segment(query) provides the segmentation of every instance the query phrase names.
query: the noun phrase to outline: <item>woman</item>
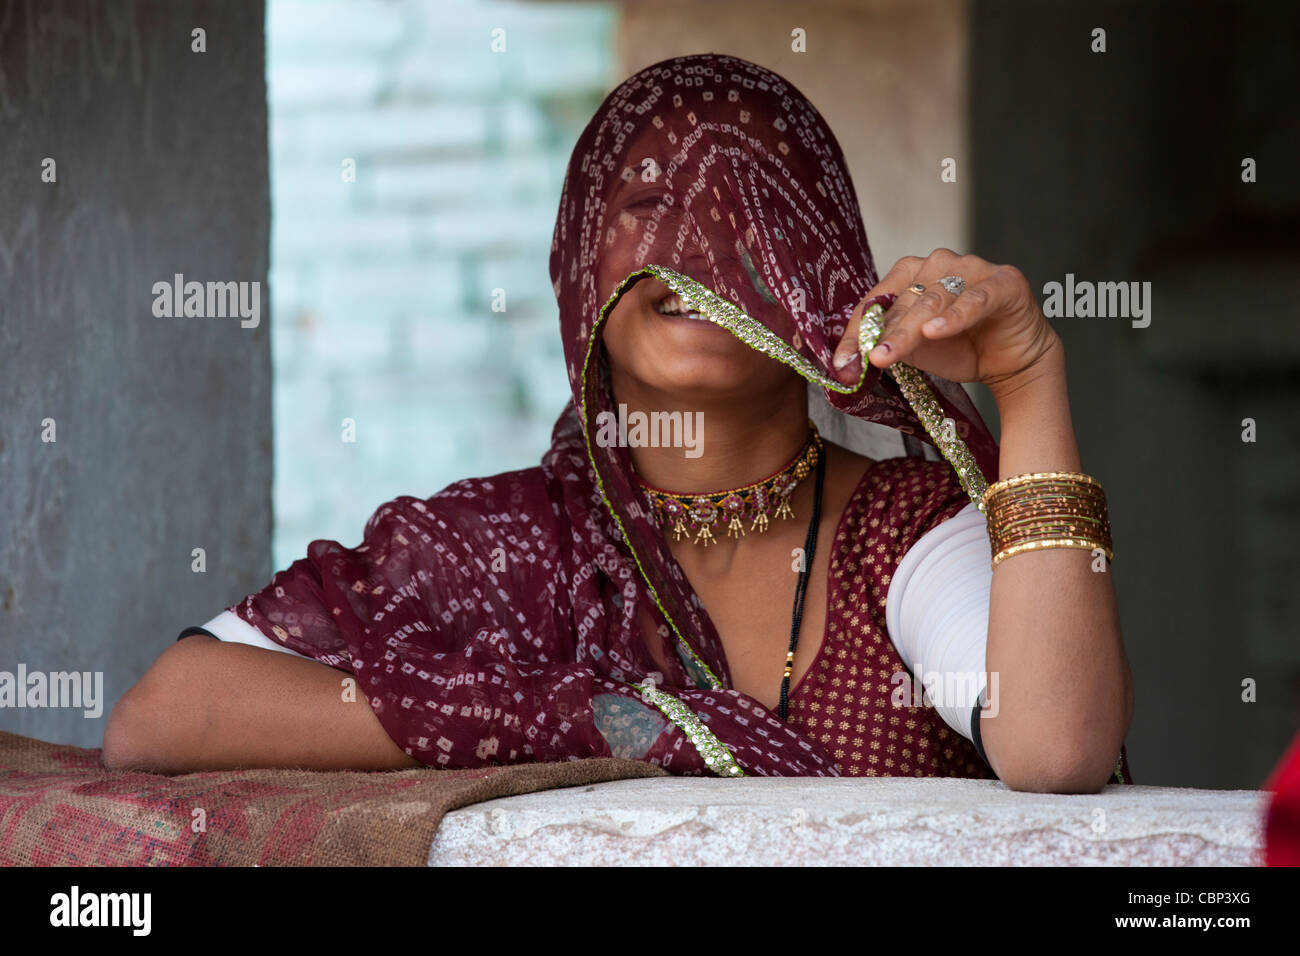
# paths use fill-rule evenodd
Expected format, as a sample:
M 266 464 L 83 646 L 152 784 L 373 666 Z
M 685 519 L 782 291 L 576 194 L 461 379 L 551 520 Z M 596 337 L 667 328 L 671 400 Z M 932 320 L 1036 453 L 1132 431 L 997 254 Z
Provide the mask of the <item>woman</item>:
M 456 483 L 425 501 L 405 495 L 378 508 L 355 549 L 327 540 L 203 628 L 188 628 L 112 712 L 103 750 L 109 765 L 175 771 L 241 766 L 332 768 L 458 767 L 613 755 L 654 762 L 680 774 L 996 776 L 1015 789 L 1088 793 L 1127 776 L 1121 745 L 1132 714 L 1131 680 L 1117 622 L 1104 498 L 1080 470 L 1066 399 L 1063 351 L 1019 272 L 945 250 L 901 261 L 879 282 L 839 145 L 811 103 L 777 74 L 735 57 L 707 54 L 662 61 L 629 78 L 605 100 L 576 145 L 563 189 L 550 262 L 573 394 L 540 467 Z M 866 421 L 931 440 L 944 455 L 871 458 L 821 438 L 808 419 L 810 382 L 824 423 L 838 434 Z M 983 381 L 997 398 L 1003 430 L 1000 450 L 962 389 L 950 380 Z M 987 478 L 1060 473 L 987 488 Z M 865 360 L 857 343 L 881 338 Z

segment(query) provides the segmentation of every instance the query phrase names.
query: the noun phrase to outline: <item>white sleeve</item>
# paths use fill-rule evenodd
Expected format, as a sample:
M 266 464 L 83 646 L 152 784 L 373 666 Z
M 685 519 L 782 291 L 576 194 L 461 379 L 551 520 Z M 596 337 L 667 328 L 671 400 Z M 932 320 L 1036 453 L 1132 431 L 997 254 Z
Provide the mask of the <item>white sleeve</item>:
M 266 649 L 278 651 L 307 659 L 311 659 L 293 650 L 276 643 L 229 610 L 225 610 L 202 627 L 224 642 L 242 643 Z
M 947 724 L 967 739 L 972 741 L 972 713 L 986 682 L 985 664 L 992 569 L 986 518 L 972 503 L 922 536 L 905 554 L 892 578 L 886 600 L 886 622 L 888 634 L 913 677 L 925 690 L 925 696 Z

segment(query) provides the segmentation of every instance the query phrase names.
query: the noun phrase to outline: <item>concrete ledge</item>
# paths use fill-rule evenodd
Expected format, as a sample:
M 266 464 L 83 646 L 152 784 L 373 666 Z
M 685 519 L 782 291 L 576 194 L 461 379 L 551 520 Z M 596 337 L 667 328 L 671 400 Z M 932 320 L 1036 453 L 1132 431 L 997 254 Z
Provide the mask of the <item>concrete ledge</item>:
M 1267 793 L 1114 785 L 1095 795 L 1053 795 L 1014 792 L 998 782 L 945 778 L 766 778 L 730 780 L 673 777 L 618 781 L 492 800 L 446 814 L 431 848 L 429 865 L 1031 865 L 1248 866 L 1260 864 Z

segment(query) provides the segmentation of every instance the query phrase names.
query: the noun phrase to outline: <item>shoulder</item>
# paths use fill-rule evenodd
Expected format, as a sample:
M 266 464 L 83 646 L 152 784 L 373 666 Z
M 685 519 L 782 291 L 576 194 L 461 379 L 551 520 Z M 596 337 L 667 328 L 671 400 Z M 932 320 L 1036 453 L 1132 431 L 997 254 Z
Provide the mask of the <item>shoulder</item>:
M 902 501 L 920 502 L 928 496 L 949 494 L 962 490 L 961 483 L 954 467 L 944 459 L 932 460 L 916 457 L 902 456 L 878 461 L 869 476 L 881 493 L 887 491 Z
M 889 539 L 893 551 L 902 554 L 919 538 L 945 520 L 958 514 L 971 500 L 952 465 L 946 461 L 904 456 L 876 461 L 866 471 L 848 506 L 862 534 Z
M 500 528 L 518 524 L 531 525 L 552 520 L 550 479 L 541 466 L 504 472 L 492 476 L 462 479 L 425 498 L 407 494 L 395 497 L 377 507 L 366 524 L 366 537 L 386 527 L 405 525 L 425 530 L 469 530 L 477 526 Z
M 858 482 L 855 497 L 858 504 L 872 503 L 879 507 L 916 508 L 930 498 L 948 496 L 964 491 L 955 469 L 945 459 L 933 460 L 916 457 L 901 456 L 873 461 L 868 460 Z

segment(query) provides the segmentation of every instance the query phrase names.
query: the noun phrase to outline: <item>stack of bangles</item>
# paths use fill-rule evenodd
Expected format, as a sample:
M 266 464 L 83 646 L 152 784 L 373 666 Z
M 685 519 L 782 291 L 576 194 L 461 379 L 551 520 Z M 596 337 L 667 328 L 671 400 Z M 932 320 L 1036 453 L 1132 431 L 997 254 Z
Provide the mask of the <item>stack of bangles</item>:
M 1089 475 L 1073 472 L 1042 472 L 1014 476 L 989 485 L 983 497 L 994 567 L 1011 555 L 1050 548 L 1073 548 L 1104 552 L 1108 563 L 1113 559 L 1111 533 L 1105 494 L 1101 484 Z

